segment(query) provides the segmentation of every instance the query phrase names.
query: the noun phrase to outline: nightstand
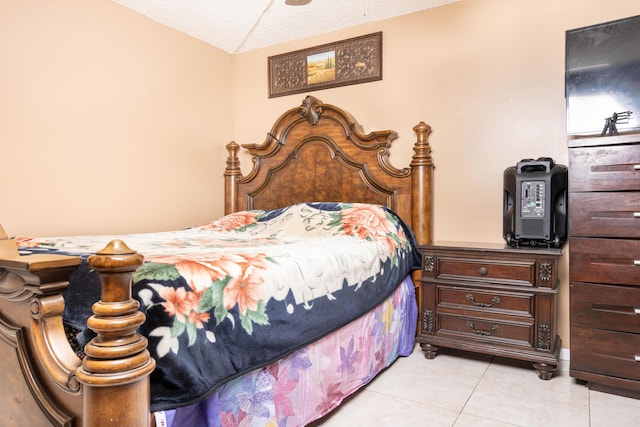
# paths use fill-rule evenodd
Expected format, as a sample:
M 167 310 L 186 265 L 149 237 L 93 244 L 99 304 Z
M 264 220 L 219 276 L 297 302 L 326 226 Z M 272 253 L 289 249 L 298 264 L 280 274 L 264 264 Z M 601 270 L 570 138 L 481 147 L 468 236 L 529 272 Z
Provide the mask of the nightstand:
M 422 258 L 420 285 L 420 319 L 419 332 L 416 339 L 428 359 L 434 359 L 440 346 L 523 360 L 531 361 L 540 379 L 550 380 L 558 364 L 561 341 L 556 329 L 558 261 L 562 254 L 562 249 L 541 247 L 511 247 L 503 244 L 487 243 L 436 242 L 420 247 Z

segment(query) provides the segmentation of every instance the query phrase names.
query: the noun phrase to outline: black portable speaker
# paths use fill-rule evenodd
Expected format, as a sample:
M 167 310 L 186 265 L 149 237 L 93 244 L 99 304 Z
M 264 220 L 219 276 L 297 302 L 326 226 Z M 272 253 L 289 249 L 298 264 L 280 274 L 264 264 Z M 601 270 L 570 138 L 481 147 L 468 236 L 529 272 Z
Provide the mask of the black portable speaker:
M 532 246 L 541 245 L 561 247 L 565 241 L 567 236 L 568 168 L 563 165 L 555 164 L 552 158 L 543 157 L 536 159 L 524 159 L 515 165 L 504 170 L 503 227 L 503 236 L 508 245 L 513 246 L 525 245 Z

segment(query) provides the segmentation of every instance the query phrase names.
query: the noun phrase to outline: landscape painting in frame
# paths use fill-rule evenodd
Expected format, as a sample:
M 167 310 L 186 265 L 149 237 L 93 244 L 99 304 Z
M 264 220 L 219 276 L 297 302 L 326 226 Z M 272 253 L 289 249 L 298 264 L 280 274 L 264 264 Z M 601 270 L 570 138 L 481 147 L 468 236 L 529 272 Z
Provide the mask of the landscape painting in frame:
M 335 81 L 336 76 L 335 59 L 335 50 L 324 52 L 307 56 L 307 84 L 311 85 L 315 84 Z
M 269 93 L 269 98 L 334 87 L 369 82 L 382 79 L 382 32 L 370 34 L 310 48 L 268 57 Z

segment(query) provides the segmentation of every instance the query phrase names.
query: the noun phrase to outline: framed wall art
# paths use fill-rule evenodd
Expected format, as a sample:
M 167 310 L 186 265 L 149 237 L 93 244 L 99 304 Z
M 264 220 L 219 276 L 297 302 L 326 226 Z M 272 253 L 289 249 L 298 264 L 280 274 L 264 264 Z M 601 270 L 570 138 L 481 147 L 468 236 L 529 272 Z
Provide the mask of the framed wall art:
M 382 32 L 370 34 L 269 57 L 268 62 L 269 98 L 322 89 L 368 82 L 382 79 Z

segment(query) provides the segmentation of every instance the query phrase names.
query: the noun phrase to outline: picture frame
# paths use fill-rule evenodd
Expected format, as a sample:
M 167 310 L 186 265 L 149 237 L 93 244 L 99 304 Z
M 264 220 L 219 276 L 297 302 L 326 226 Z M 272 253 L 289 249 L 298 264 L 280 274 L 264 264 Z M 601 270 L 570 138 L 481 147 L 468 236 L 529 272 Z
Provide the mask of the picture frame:
M 277 97 L 304 92 L 375 81 L 382 79 L 382 32 L 377 32 L 340 41 L 268 57 L 269 98 Z

